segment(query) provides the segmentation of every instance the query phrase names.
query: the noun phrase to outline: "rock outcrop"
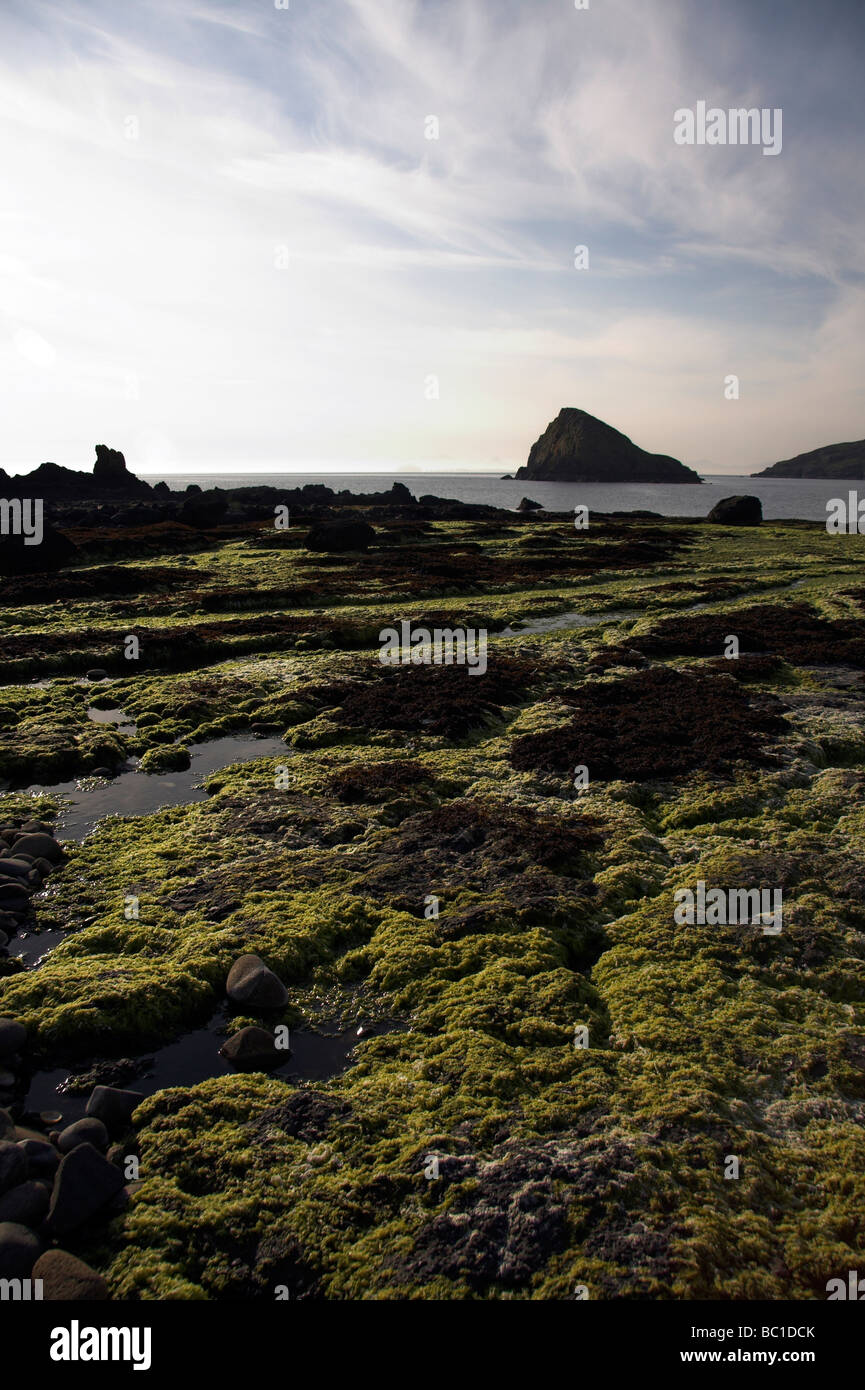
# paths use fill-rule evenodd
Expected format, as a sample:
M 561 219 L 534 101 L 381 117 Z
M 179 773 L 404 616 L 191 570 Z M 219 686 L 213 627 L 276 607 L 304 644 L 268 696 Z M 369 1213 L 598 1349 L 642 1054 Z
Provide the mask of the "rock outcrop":
M 754 495 L 735 495 L 719 501 L 708 514 L 707 521 L 718 524 L 727 525 L 751 526 L 760 525 L 763 521 L 761 500 Z
M 702 481 L 698 474 L 670 456 L 647 453 L 634 444 L 628 437 L 584 411 L 576 408 L 564 408 L 532 447 L 527 465 L 517 471 L 516 478 L 548 481 L 698 483 Z
M 827 446 L 778 462 L 751 476 L 758 477 L 813 478 L 840 479 L 865 479 L 865 440 Z

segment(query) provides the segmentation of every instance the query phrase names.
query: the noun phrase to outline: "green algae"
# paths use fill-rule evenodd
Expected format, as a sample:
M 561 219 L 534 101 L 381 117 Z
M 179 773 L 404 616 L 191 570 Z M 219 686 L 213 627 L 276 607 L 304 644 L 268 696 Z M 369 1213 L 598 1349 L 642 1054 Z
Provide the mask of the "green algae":
M 123 746 L 155 760 L 183 744 L 263 720 L 286 729 L 288 785 L 277 786 L 273 758 L 213 773 L 207 801 L 131 821 L 107 821 L 75 851 L 52 882 L 52 909 L 73 932 L 36 973 L 0 980 L 1 1008 L 25 1021 L 42 1061 L 128 1052 L 165 1043 L 212 1015 L 236 955 L 257 952 L 287 983 L 291 1026 L 374 1018 L 399 1020 L 403 1029 L 359 1043 L 352 1068 L 325 1084 L 295 1088 L 263 1075 L 231 1075 L 149 1097 L 134 1118 L 142 1179 L 124 1216 L 80 1244 L 122 1298 L 273 1298 L 281 1285 L 298 1298 L 567 1299 L 583 1283 L 594 1298 L 824 1298 L 826 1281 L 862 1261 L 865 913 L 865 723 L 856 697 L 795 662 L 760 676 L 759 689 L 806 696 L 770 741 L 777 763 L 762 769 L 743 759 L 722 775 L 591 783 L 581 796 L 566 778 L 510 765 L 512 741 L 562 727 L 565 689 L 598 682 L 590 661 L 698 602 L 726 614 L 794 592 L 831 619 L 859 616 L 843 590 L 865 553 L 857 537 L 845 551 L 816 527 L 770 525 L 757 532 L 689 528 L 689 546 L 644 566 L 535 585 L 501 577 L 516 552 L 549 556 L 574 540 L 564 527 L 515 527 L 495 535 L 454 523 L 437 526 L 429 548 L 470 541 L 500 567 L 478 594 L 454 592 L 433 571 L 417 591 L 400 569 L 324 563 L 295 548 L 274 552 L 250 603 L 262 610 L 294 585 L 350 581 L 356 600 L 322 606 L 341 651 L 313 645 L 327 636 L 304 614 L 305 637 L 185 673 L 127 672 L 99 693 L 102 708 L 122 707 L 139 729 Z M 375 678 L 375 632 L 392 621 L 401 592 L 455 620 L 478 604 L 501 629 L 508 617 L 637 610 L 641 616 L 599 629 L 490 638 L 491 649 L 531 657 L 540 674 L 465 737 L 353 727 L 302 697 L 307 685 Z M 673 893 L 697 884 L 783 889 L 785 930 L 776 938 L 747 927 L 677 926 Z M 250 547 L 241 543 L 203 554 L 182 603 L 219 617 L 232 612 L 229 592 L 250 584 Z M 11 687 L 10 710 L 71 749 L 85 731 L 86 708 L 68 681 L 43 694 Z M 305 1129 L 285 1107 L 305 1096 L 317 1116 Z M 486 838 L 457 850 L 452 840 L 479 825 Z M 7 814 L 33 814 L 33 801 L 4 798 Z M 576 829 L 597 837 L 561 854 Z M 123 916 L 128 894 L 139 897 L 138 920 Z M 187 623 L 167 599 L 166 627 Z M 741 1161 L 737 1180 L 723 1176 L 730 1154 Z M 441 1177 L 425 1177 L 431 1153 L 441 1159 Z M 478 1260 L 461 1241 L 475 1229 Z

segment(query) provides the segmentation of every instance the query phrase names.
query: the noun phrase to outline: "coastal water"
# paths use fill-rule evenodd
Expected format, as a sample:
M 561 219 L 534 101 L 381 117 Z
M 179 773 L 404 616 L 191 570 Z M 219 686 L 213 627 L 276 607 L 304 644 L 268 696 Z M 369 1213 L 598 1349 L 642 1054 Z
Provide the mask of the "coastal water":
M 425 494 L 515 509 L 525 495 L 551 510 L 568 511 L 581 504 L 596 512 L 647 510 L 667 516 L 704 517 L 721 498 L 743 493 L 760 497 L 766 520 L 797 519 L 825 522 L 827 501 L 857 488 L 865 494 L 865 484 L 844 480 L 757 478 L 740 475 L 705 475 L 702 485 L 567 483 L 507 480 L 491 474 L 463 473 L 459 474 L 404 472 L 301 473 L 257 472 L 251 469 L 247 472 L 168 472 L 142 475 L 152 484 L 164 479 L 173 490 L 181 490 L 192 482 L 204 489 L 211 487 L 267 486 L 294 489 L 309 483 L 325 484 L 337 491 L 346 489 L 354 493 L 387 490 L 397 481 L 406 485 L 416 498 Z

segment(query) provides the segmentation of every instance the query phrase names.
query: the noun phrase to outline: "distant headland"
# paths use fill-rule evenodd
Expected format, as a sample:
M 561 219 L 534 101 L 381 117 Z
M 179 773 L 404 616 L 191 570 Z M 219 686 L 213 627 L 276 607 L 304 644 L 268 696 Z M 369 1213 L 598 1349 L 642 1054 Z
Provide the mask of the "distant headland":
M 832 479 L 865 479 L 865 440 L 825 446 L 776 463 L 750 476 L 761 477 Z

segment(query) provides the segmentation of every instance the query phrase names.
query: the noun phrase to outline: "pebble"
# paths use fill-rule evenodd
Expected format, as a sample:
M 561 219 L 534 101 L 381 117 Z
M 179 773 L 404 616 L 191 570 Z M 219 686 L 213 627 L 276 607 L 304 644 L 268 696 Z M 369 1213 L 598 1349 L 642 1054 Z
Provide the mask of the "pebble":
M 108 1298 L 108 1286 L 104 1278 L 83 1261 L 62 1249 L 52 1249 L 41 1255 L 33 1269 L 31 1277 L 41 1279 L 43 1284 L 43 1299 L 50 1301 L 101 1301 Z

